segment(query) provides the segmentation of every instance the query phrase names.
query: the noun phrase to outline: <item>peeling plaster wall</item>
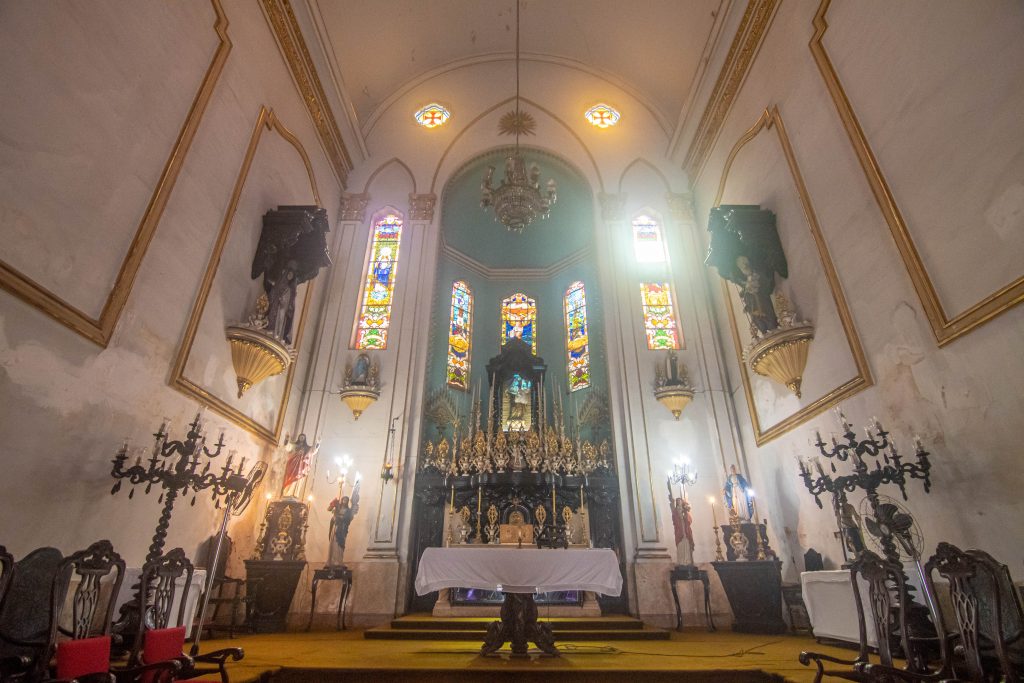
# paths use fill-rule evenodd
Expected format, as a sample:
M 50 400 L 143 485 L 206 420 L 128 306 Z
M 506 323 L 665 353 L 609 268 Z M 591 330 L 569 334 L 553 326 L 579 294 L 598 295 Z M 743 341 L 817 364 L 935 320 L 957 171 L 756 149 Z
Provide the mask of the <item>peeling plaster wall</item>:
M 158 491 L 128 499 L 128 486 L 111 498 L 110 460 L 126 437 L 136 447 L 148 446 L 162 416 L 172 419 L 172 436 L 178 436 L 199 407 L 197 401 L 168 386 L 172 365 L 217 236 L 261 105 L 266 106 L 297 136 L 310 158 L 323 204 L 334 223 L 340 189 L 264 16 L 254 3 L 226 2 L 227 32 L 233 45 L 110 343 L 103 349 L 5 292 L 0 295 L 0 443 L 4 443 L 0 540 L 18 558 L 38 546 L 53 545 L 67 553 L 108 537 L 130 566 L 140 566 L 159 516 Z M 5 100 L 0 156 L 2 174 L 19 176 L 0 193 L 0 257 L 28 274 L 51 273 L 41 282 L 94 316 L 102 303 L 217 44 L 212 5 L 200 2 L 178 5 L 106 2 L 91 4 L 81 16 L 44 5 L 6 6 L 0 12 L 0 44 L 23 51 L 0 76 L 0 88 L 25 95 Z M 306 170 L 294 147 L 273 131 L 265 131 L 237 211 L 196 343 L 196 376 L 232 405 L 275 410 L 285 379 L 272 378 L 238 402 L 229 388 L 234 381 L 222 325 L 241 319 L 254 289 L 248 272 L 261 215 L 279 203 L 312 202 Z M 197 546 L 217 528 L 219 514 L 205 495 L 192 506 L 180 499 L 171 522 L 167 548 L 181 545 L 194 560 Z M 207 427 L 213 435 L 225 428 L 227 445 L 252 462 L 271 457 L 265 442 L 208 410 Z M 290 431 L 317 326 L 320 293 L 312 301 L 284 428 Z M 250 553 L 262 508 L 259 500 L 229 528 L 235 542 L 236 575 Z M 158 75 L 144 69 L 157 54 L 174 65 Z M 39 98 L 52 91 L 68 95 L 50 108 L 37 108 Z M 275 461 L 267 491 L 280 481 L 281 463 Z M 46 31 L 27 31 L 32 21 L 46 20 Z
M 1017 426 L 1024 404 L 1023 308 L 1018 307 L 940 349 L 808 45 L 816 3 L 783 3 L 727 119 L 708 163 L 694 185 L 701 240 L 730 149 L 767 107 L 778 106 L 866 354 L 874 385 L 841 404 L 859 434 L 872 416 L 880 418 L 906 453 L 918 434 L 932 453 L 933 491 L 927 496 L 918 481 L 908 484 L 909 507 L 923 530 L 926 557 L 940 540 L 991 551 L 1019 579 L 1024 552 L 1015 540 L 1024 532 Z M 1019 5 L 987 2 L 983 8 L 953 3 L 902 3 L 880 30 L 877 13 L 861 3 L 835 2 L 824 43 L 834 62 L 947 308 L 955 313 L 1020 274 L 1021 243 L 1020 210 L 1006 210 L 1022 178 L 1020 134 L 1015 122 L 1024 98 L 1016 70 L 1022 56 L 1019 41 L 997 39 L 1001 31 L 1020 31 L 1024 21 Z M 802 553 L 814 546 L 834 568 L 843 561 L 829 504 L 819 510 L 797 476 L 796 454 L 813 455 L 808 440 L 818 428 L 826 437 L 840 428 L 831 413 L 822 414 L 757 447 L 716 273 L 709 271 L 729 363 L 730 389 L 739 420 L 752 485 L 763 493 L 760 504 L 790 581 L 803 568 Z M 811 349 L 805 386 L 812 386 L 850 360 L 845 338 L 813 302 L 827 298 L 828 287 L 820 268 L 807 255 L 809 233 L 784 159 L 769 168 L 744 159 L 759 152 L 744 147 L 729 176 L 725 196 L 761 204 L 777 212 L 780 232 L 790 260 L 790 278 L 780 286 L 793 297 L 799 313 L 820 327 Z M 782 387 L 755 375 L 752 388 L 763 421 L 776 422 L 817 397 L 794 398 Z M 768 145 L 778 150 L 776 130 L 766 130 L 747 146 Z M 883 486 L 882 493 L 898 497 L 897 489 Z M 990 54 L 983 45 L 1001 46 Z M 738 307 L 740 328 L 747 326 Z

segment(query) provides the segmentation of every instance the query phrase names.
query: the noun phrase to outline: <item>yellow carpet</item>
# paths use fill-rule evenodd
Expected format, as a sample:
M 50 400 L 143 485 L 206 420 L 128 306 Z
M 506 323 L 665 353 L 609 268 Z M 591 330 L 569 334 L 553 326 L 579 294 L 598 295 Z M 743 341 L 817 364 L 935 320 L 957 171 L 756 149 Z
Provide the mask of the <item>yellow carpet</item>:
M 727 631 L 711 633 L 701 630 L 673 632 L 669 641 L 557 642 L 563 654 L 559 659 L 534 655 L 527 659 L 512 659 L 506 649 L 497 657 L 479 657 L 478 646 L 471 642 L 364 640 L 360 629 L 340 632 L 290 633 L 243 636 L 230 640 L 203 641 L 203 652 L 235 645 L 245 649 L 245 659 L 229 666 L 232 683 L 283 680 L 343 680 L 366 681 L 411 679 L 436 681 L 477 679 L 484 681 L 515 674 L 516 681 L 563 674 L 567 680 L 577 673 L 604 680 L 628 680 L 629 674 L 684 672 L 708 671 L 708 676 L 690 679 L 724 681 L 747 678 L 738 672 L 766 672 L 799 683 L 813 681 L 812 669 L 800 665 L 796 658 L 801 650 L 811 650 L 850 659 L 855 651 L 819 645 L 810 637 L 740 634 Z

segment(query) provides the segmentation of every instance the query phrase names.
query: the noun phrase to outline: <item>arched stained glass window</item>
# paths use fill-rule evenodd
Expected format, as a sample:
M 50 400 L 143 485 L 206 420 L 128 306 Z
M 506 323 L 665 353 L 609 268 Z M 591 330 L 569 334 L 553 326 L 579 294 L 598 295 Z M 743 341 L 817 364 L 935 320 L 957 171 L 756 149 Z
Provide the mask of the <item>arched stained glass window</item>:
M 502 326 L 501 338 L 503 344 L 513 337 L 519 337 L 531 346 L 532 352 L 536 354 L 536 340 L 537 310 L 535 300 L 521 293 L 516 293 L 502 301 L 502 310 L 501 314 Z
M 447 373 L 447 385 L 461 389 L 467 389 L 469 384 L 473 295 L 465 281 L 455 281 L 452 288 L 451 311 L 448 344 Z
M 668 349 L 680 349 L 679 332 L 673 308 L 670 284 L 666 282 L 652 283 L 644 283 L 640 284 L 644 323 L 648 348 L 653 350 Z
M 375 222 L 370 255 L 357 329 L 355 349 L 387 349 L 387 335 L 390 321 L 401 234 L 403 223 L 401 217 L 389 213 Z
M 642 263 L 661 263 L 666 261 L 661 229 L 657 220 L 648 215 L 639 215 L 632 220 L 634 249 L 636 260 Z
M 568 356 L 567 373 L 570 391 L 575 391 L 590 386 L 589 363 L 589 349 L 588 326 L 585 291 L 583 282 L 577 281 L 568 288 L 564 298 Z

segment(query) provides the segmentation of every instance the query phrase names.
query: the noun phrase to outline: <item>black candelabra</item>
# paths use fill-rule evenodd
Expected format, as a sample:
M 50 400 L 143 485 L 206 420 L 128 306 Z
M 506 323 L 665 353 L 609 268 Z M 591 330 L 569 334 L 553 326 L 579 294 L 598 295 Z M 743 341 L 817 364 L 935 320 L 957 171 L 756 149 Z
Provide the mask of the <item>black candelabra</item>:
M 223 431 L 211 450 L 207 446 L 199 413 L 191 424 L 184 440 L 169 440 L 168 425 L 166 419 L 154 437 L 155 441 L 148 460 L 145 464 L 140 454 L 133 465 L 125 467 L 129 457 L 127 444 L 123 445 L 112 461 L 111 476 L 117 480 L 111 491 L 112 496 L 117 493 L 126 479 L 132 486 L 129 497 L 134 497 L 134 487 L 144 485 L 146 495 L 156 486 L 161 489 L 160 500 L 164 505 L 145 562 L 153 561 L 161 555 L 175 503 L 179 496 L 186 497 L 191 490 L 193 506 L 199 492 L 212 489 L 212 497 L 218 508 L 228 496 L 241 494 L 249 484 L 249 478 L 242 474 L 246 458 L 242 458 L 236 468 L 232 470 L 233 452 L 228 455 L 224 466 L 218 470 L 211 471 L 214 458 L 220 455 L 225 444 Z
M 812 459 L 817 477 L 805 461 L 800 460 L 800 474 L 808 491 L 813 495 L 819 508 L 823 507 L 820 497 L 825 492 L 832 494 L 834 508 L 839 519 L 843 520 L 847 494 L 860 490 L 864 491 L 874 514 L 878 514 L 879 502 L 878 487 L 892 483 L 898 487 L 903 499 L 907 500 L 907 481 L 920 478 L 926 493 L 931 490 L 929 453 L 925 451 L 919 439 L 915 439 L 916 462 L 905 461 L 879 420 L 874 419 L 872 425 L 865 428 L 865 439 L 860 441 L 842 412 L 838 412 L 845 442 L 839 442 L 833 435 L 830 449 L 823 440 L 820 432 L 816 432 L 816 446 L 819 453 L 830 461 L 831 473 L 826 472 L 819 458 Z M 899 563 L 899 553 L 891 535 L 885 535 L 879 540 L 887 560 Z M 836 461 L 852 463 L 853 472 L 841 475 L 837 474 Z M 870 466 L 864 456 L 872 457 L 874 466 Z
M 924 491 L 928 494 L 931 484 L 929 454 L 922 446 L 920 439 L 915 438 L 915 461 L 905 461 L 890 438 L 890 434 L 875 417 L 865 431 L 865 438 L 860 440 L 842 412 L 835 410 L 843 429 L 842 442 L 832 435 L 830 448 L 817 431 L 815 445 L 820 455 L 828 459 L 831 472 L 826 471 L 819 457 L 812 458 L 814 472 L 805 460 L 800 459 L 800 475 L 819 508 L 823 507 L 820 495 L 830 493 L 839 525 L 845 556 L 847 536 L 855 523 L 847 512 L 847 493 L 864 490 L 874 518 L 871 523 L 888 531 L 879 535 L 879 543 L 887 560 L 903 567 L 895 538 L 905 545 L 920 570 L 919 549 L 913 548 L 905 534 L 913 523 L 910 517 L 897 512 L 894 505 L 880 503 L 878 491 L 880 486 L 891 484 L 897 486 L 904 500 L 908 500 L 907 485 L 909 480 L 922 479 Z M 936 631 L 928 618 L 928 611 L 914 600 L 913 590 L 903 573 L 908 595 L 908 628 L 914 636 L 933 637 Z M 854 470 L 848 474 L 837 474 L 836 461 L 850 463 Z M 926 600 L 934 607 L 933 597 L 926 593 Z M 866 457 L 873 460 L 872 467 Z

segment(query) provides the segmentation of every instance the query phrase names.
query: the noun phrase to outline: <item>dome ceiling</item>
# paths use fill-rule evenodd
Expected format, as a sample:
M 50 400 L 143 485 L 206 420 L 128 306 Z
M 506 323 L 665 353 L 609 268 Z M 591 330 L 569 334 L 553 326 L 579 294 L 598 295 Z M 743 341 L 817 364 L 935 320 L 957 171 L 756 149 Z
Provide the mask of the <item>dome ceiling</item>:
M 674 124 L 682 110 L 725 0 L 645 0 L 639 3 L 605 0 L 561 0 L 557 2 L 521 1 L 521 36 L 523 59 L 567 64 L 592 72 L 638 95 L 664 121 Z M 376 0 L 369 2 L 309 0 L 323 40 L 335 63 L 360 127 L 366 124 L 390 97 L 407 85 L 442 72 L 476 62 L 500 59 L 512 61 L 515 33 L 515 3 L 508 0 L 446 0 L 432 3 L 415 0 Z
M 511 233 L 494 218 L 494 210 L 480 207 L 480 182 L 488 166 L 495 166 L 494 183 L 498 184 L 504 176 L 504 161 L 508 148 L 493 150 L 471 161 L 450 179 L 441 197 L 441 221 L 442 233 L 446 244 L 489 268 L 544 268 L 569 256 L 592 243 L 594 224 L 592 198 L 589 186 L 573 169 L 553 155 L 521 147 L 521 153 L 527 164 L 537 162 L 541 169 L 541 184 L 553 177 L 558 187 L 558 200 L 552 208 L 548 218 L 535 221 L 520 234 Z

